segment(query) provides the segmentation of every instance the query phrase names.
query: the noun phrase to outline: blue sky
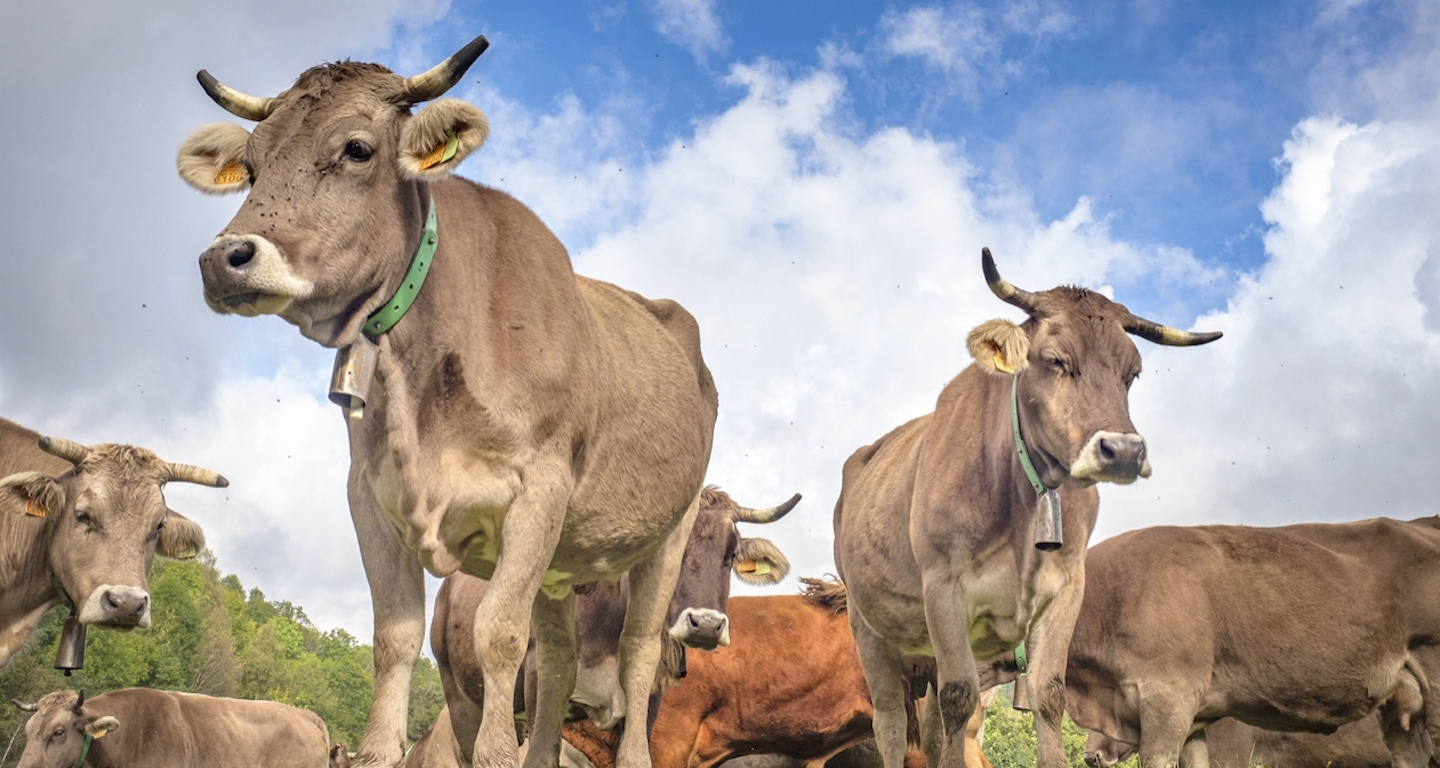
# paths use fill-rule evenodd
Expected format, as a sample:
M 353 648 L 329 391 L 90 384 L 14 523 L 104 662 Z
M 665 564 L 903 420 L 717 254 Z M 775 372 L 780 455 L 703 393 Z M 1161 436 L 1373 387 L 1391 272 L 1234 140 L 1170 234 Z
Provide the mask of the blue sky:
M 413 75 L 484 32 L 493 44 L 453 93 L 488 112 L 492 135 L 459 174 L 508 191 L 536 210 L 569 247 L 577 271 L 681 302 L 698 317 L 722 401 L 710 478 L 750 504 L 773 504 L 800 490 L 803 505 L 766 533 L 789 552 L 798 576 L 830 570 L 830 516 L 845 455 L 931 407 L 943 384 L 969 362 L 963 337 L 979 321 L 1018 314 L 989 295 L 977 265 L 980 246 L 991 246 L 1007 279 L 1034 291 L 1069 282 L 1102 290 L 1158 322 L 1226 331 L 1220 343 L 1185 351 L 1139 344 L 1147 369 L 1132 393 L 1132 413 L 1152 452 L 1153 479 L 1104 490 L 1097 539 L 1144 524 L 1266 523 L 1435 513 L 1426 479 L 1439 462 L 1440 256 L 1440 2 L 1348 0 L 1254 4 L 1134 2 L 749 3 L 709 0 L 549 3 L 449 3 L 444 0 L 258 0 L 246 3 L 64 1 L 0 10 L 0 182 L 1 254 L 0 414 L 71 440 L 146 444 L 171 460 L 210 466 L 233 480 L 231 489 L 170 488 L 171 505 L 203 524 L 221 567 L 306 610 L 318 623 L 369 636 L 369 604 L 343 496 L 347 453 L 342 419 L 324 397 L 332 356 L 276 318 L 217 317 L 203 306 L 196 259 L 241 201 L 201 196 L 176 178 L 174 151 L 193 127 L 233 119 L 204 97 L 193 76 L 202 67 L 240 90 L 271 96 L 322 60 L 374 60 Z

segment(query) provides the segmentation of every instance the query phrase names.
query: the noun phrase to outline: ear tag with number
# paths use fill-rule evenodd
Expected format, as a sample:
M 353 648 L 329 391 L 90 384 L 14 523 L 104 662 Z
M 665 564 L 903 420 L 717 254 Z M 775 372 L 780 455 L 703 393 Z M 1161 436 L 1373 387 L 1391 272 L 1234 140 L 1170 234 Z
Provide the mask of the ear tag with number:
M 24 513 L 28 516 L 40 518 L 46 518 L 47 514 L 46 510 L 32 499 L 27 498 L 24 507 Z
M 995 368 L 1000 371 L 1006 373 L 1014 373 L 1013 367 L 1008 364 L 1003 354 L 997 352 L 994 356 L 993 361 Z
M 458 137 L 454 129 L 446 131 L 446 142 L 442 145 L 437 147 L 427 157 L 423 159 L 420 165 L 421 170 L 426 170 L 448 160 L 452 159 L 458 151 Z
M 769 563 L 765 561 L 755 561 L 746 560 L 736 563 L 736 570 L 741 573 L 760 575 L 766 575 L 770 573 L 771 567 Z
M 214 179 L 214 183 L 218 185 L 224 185 L 240 183 L 246 181 L 248 177 L 246 172 L 242 165 L 237 161 L 231 161 L 219 169 L 216 173 Z

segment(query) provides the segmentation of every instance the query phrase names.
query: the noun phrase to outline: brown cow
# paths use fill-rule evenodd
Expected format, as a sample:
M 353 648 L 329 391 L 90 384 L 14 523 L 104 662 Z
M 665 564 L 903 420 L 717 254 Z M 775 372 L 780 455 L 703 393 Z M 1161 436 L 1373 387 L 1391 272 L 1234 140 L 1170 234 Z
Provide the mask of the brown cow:
M 1063 708 L 1064 650 L 1083 590 L 1085 548 L 1098 511 L 1097 482 L 1127 483 L 1150 474 L 1144 439 L 1134 430 L 1128 411 L 1128 391 L 1142 365 L 1128 332 L 1170 346 L 1202 344 L 1220 337 L 1218 333 L 1190 334 L 1159 326 L 1092 291 L 1064 286 L 1032 295 L 1001 279 L 988 249 L 982 250 L 982 267 L 992 292 L 1030 315 L 1021 327 L 1004 320 L 987 321 L 970 332 L 967 346 L 975 361 L 943 389 L 934 412 L 903 425 L 848 458 L 834 515 L 836 565 L 850 592 L 850 620 L 875 705 L 875 731 L 887 768 L 900 768 L 904 750 L 906 686 L 935 678 L 944 747 L 940 768 L 963 766 L 963 734 L 979 694 L 975 659 L 989 660 L 1011 650 L 1030 634 L 1040 708 Z M 1062 499 L 1064 542 L 1057 552 L 1036 551 L 1037 503 L 1055 498 Z M 1040 766 L 1065 765 L 1059 727 L 1038 728 Z
M 1228 717 L 1206 725 L 1204 734 L 1211 768 L 1249 768 L 1256 765 L 1265 768 L 1388 768 L 1391 764 L 1391 754 L 1385 744 L 1377 717 L 1369 717 L 1340 726 L 1333 734 L 1266 731 Z M 1085 753 L 1085 762 L 1093 768 L 1107 768 L 1136 754 L 1139 746 L 1119 742 L 1093 730 L 1088 735 Z M 1180 768 L 1197 768 L 1182 758 Z M 1431 766 L 1438 765 L 1432 758 Z
M 1205 766 L 1207 753 L 1206 724 L 1227 716 L 1270 730 L 1328 732 L 1376 712 L 1393 766 L 1427 766 L 1440 726 L 1432 693 L 1440 635 L 1440 536 L 1431 525 L 1377 519 L 1343 524 L 1311 524 L 1269 528 L 1229 526 L 1159 527 L 1129 532 L 1096 545 L 1089 554 L 1084 602 L 1069 649 L 1065 705 L 1076 723 L 1124 744 L 1137 744 L 1142 764 Z
M 82 764 L 110 768 L 256 768 L 329 768 L 328 728 L 316 713 L 274 702 L 223 698 L 133 687 L 86 698 L 71 691 L 60 691 L 45 695 L 37 704 L 15 704 L 35 713 L 25 725 L 26 745 L 16 768 L 68 768 Z
M 182 481 L 223 487 L 229 483 L 209 470 L 164 462 L 148 450 L 121 445 L 102 445 L 88 448 L 66 440 L 47 438 L 7 420 L 0 419 L 0 669 L 4 669 L 43 616 L 62 601 L 71 603 L 81 624 L 128 628 L 149 626 L 151 613 L 147 582 L 152 556 L 192 557 L 205 546 L 200 526 L 167 508 L 162 491 L 165 482 Z
M 799 493 L 777 508 L 755 509 L 740 506 L 714 486 L 705 488 L 693 532 L 685 547 L 681 574 L 669 607 L 669 641 L 708 651 L 731 643 L 727 610 L 732 570 L 739 579 L 755 585 L 779 583 L 790 569 L 785 556 L 769 540 L 739 536 L 737 523 L 769 523 L 780 519 L 800 501 Z M 620 640 L 625 613 L 626 578 L 615 584 L 599 584 L 584 590 L 577 601 L 578 661 L 577 681 L 570 706 L 608 731 L 626 717 L 626 696 L 619 679 Z M 480 720 L 479 702 L 483 701 L 484 686 L 469 627 L 486 589 L 485 581 L 458 573 L 447 578 L 438 593 L 431 628 L 431 648 L 437 660 L 455 731 L 463 743 L 467 762 Z M 527 662 L 528 687 L 517 681 L 517 691 L 528 691 L 527 709 L 534 710 L 535 664 Z M 656 681 L 668 680 L 669 674 L 659 674 Z
M 456 83 L 489 43 L 481 36 L 428 73 L 405 79 L 376 64 L 343 62 L 313 67 L 276 98 L 259 98 L 236 92 L 202 72 L 199 79 L 212 99 L 238 117 L 258 121 L 252 134 L 234 125 L 202 126 L 183 142 L 177 163 L 183 179 L 204 192 L 250 191 L 238 212 L 199 260 L 207 303 L 219 313 L 277 314 L 322 346 L 341 348 L 337 396 L 351 406 L 349 501 L 374 604 L 375 693 L 357 764 L 393 766 L 401 759 L 410 675 L 425 633 L 423 567 L 441 577 L 460 571 L 491 580 L 472 627 L 485 678 L 484 718 L 476 744 L 483 766 L 514 766 L 518 758 L 512 725 L 513 685 L 533 626 L 541 675 L 536 735 L 556 748 L 575 674 L 574 587 L 631 575 L 621 671 L 632 720 L 641 720 L 661 653 L 661 629 L 705 477 L 718 401 L 693 318 L 675 301 L 650 300 L 610 284 L 576 276 L 565 248 L 533 212 L 508 195 L 450 175 L 484 141 L 489 124 L 477 107 L 446 98 L 412 114 L 412 107 L 438 98 Z M 649 764 L 643 732 L 636 730 L 623 747 L 629 766 Z M 539 766 L 557 758 L 531 749 L 526 763 Z

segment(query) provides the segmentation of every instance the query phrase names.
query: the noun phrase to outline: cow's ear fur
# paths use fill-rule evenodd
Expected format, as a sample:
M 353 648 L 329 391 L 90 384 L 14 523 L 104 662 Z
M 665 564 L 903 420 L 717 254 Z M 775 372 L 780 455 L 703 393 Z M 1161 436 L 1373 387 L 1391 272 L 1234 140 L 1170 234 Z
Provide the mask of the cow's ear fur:
M 236 124 L 214 123 L 196 128 L 182 143 L 176 159 L 178 173 L 186 183 L 204 193 L 217 195 L 243 191 L 251 185 L 249 172 L 241 161 L 251 133 Z
M 1029 337 L 1021 327 L 1005 319 L 994 319 L 982 323 L 971 331 L 967 340 L 967 345 L 972 356 L 981 368 L 995 375 L 1008 375 L 1021 372 L 1028 366 Z
M 476 107 L 459 99 L 447 98 L 432 102 L 404 123 L 400 134 L 398 161 L 402 175 L 409 179 L 437 180 L 450 174 L 468 155 L 481 147 L 488 136 L 489 128 L 487 117 Z M 444 158 L 446 147 L 453 134 L 456 149 L 449 158 Z
M 98 718 L 85 725 L 84 729 L 86 733 L 94 739 L 99 739 L 103 737 L 108 733 L 119 728 L 121 723 L 113 716 L 107 715 Z
M 63 511 L 66 499 L 64 489 L 51 477 L 39 472 L 22 472 L 0 479 L 0 515 L 9 514 L 23 514 L 39 518 L 44 518 Z
M 172 510 L 168 510 L 166 519 L 156 551 L 160 556 L 175 559 L 192 559 L 205 547 L 204 532 L 198 524 Z
M 734 565 L 735 574 L 743 582 L 754 585 L 769 585 L 779 583 L 788 573 L 790 564 L 779 548 L 767 539 L 759 538 L 741 538 L 737 547 Z

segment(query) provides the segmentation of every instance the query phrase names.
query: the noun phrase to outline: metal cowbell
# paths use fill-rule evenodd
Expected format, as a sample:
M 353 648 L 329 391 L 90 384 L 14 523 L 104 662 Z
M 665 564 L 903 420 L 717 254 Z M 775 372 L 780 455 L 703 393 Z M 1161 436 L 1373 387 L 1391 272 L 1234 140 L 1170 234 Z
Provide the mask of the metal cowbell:
M 1036 549 L 1047 552 L 1055 551 L 1061 548 L 1063 544 L 1061 501 L 1058 490 L 1049 488 L 1037 501 L 1037 515 L 1034 542 Z
M 66 676 L 70 677 L 72 670 L 83 669 L 84 665 L 87 633 L 87 627 L 79 622 L 78 616 L 72 614 L 66 620 L 63 626 L 54 664 L 55 669 L 64 671 Z
M 334 403 L 345 409 L 349 418 L 355 420 L 362 419 L 375 372 L 378 355 L 378 346 L 362 334 L 356 342 L 337 351 L 328 397 Z

